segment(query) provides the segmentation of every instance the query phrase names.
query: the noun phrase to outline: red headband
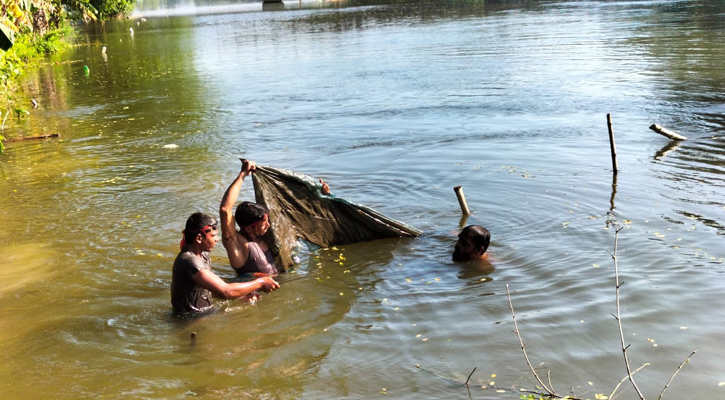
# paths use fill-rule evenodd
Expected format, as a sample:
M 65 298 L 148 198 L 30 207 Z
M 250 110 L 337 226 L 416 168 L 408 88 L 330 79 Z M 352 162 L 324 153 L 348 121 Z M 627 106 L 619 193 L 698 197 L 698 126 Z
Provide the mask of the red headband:
M 207 225 L 203 227 L 199 233 L 206 235 L 206 230 L 209 229 L 213 230 L 216 229 L 216 224 L 212 224 L 214 225 Z M 185 239 L 185 230 L 182 230 L 182 238 L 180 242 L 180 249 L 184 248 L 186 244 Z
M 251 224 L 247 225 L 247 227 L 255 227 L 267 221 L 268 221 L 268 214 L 264 214 L 263 218 L 258 221 Z

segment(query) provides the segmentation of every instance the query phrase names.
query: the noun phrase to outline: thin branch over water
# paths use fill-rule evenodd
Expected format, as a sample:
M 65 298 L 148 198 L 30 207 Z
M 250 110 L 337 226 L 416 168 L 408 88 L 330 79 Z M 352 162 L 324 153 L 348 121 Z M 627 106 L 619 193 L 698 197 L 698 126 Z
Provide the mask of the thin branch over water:
M 513 306 L 511 301 L 511 297 L 508 284 L 506 284 L 506 288 L 513 321 L 514 321 L 515 329 L 514 333 L 516 333 L 520 343 L 522 351 L 530 370 L 535 378 L 541 386 L 549 395 L 554 396 L 558 396 L 553 390 L 546 386 L 536 372 L 531 363 L 529 359 L 525 349 L 525 345 L 523 341 L 519 331 Z
M 623 281 L 620 285 L 619 279 L 617 257 L 618 235 L 622 228 L 616 230 L 615 236 L 614 251 L 610 254 L 613 258 L 615 270 L 616 304 L 616 314 L 615 318 L 618 323 L 621 346 L 625 364 L 629 381 L 631 382 L 640 399 L 643 400 L 645 399 L 633 378 L 633 374 L 631 370 L 626 350 L 629 346 L 625 346 L 622 323 L 620 313 L 620 288 L 624 283 Z
M 679 366 L 665 386 L 660 394 L 657 400 L 661 400 L 664 394 L 664 393 L 678 372 L 681 370 L 685 363 L 689 362 L 689 359 L 693 356 L 694 356 L 698 349 L 695 349 Z

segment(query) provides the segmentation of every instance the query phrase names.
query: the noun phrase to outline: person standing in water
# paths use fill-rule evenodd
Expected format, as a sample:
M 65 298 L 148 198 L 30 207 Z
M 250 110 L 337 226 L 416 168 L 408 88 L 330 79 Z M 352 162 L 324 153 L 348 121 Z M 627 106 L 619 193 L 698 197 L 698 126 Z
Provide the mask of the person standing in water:
M 210 258 L 208 254 L 215 246 L 219 239 L 216 219 L 206 214 L 198 212 L 191 215 L 186 222 L 183 239 L 180 244 L 181 250 L 174 262 L 173 267 L 171 287 L 171 303 L 176 313 L 198 313 L 213 310 L 212 297 L 227 299 L 234 299 L 238 298 L 254 302 L 260 295 L 255 291 L 260 290 L 268 292 L 278 289 L 280 285 L 270 277 L 262 277 L 249 282 L 242 282 L 228 283 L 212 272 Z
M 236 208 L 236 212 L 232 215 L 232 210 L 238 198 L 244 179 L 252 174 L 256 168 L 255 161 L 242 160 L 242 168 L 236 179 L 232 183 L 225 192 L 220 205 L 220 221 L 222 236 L 222 243 L 226 250 L 231 266 L 239 274 L 260 272 L 270 275 L 276 275 L 278 271 L 275 264 L 275 258 L 270 249 L 268 244 L 263 240 L 263 236 L 270 227 L 269 212 L 266 208 L 256 203 L 245 201 Z M 235 222 L 239 225 L 240 231 L 236 230 Z
M 252 174 L 256 169 L 256 162 L 243 159 L 241 171 L 225 192 L 220 205 L 220 223 L 222 235 L 222 243 L 226 250 L 231 266 L 240 275 L 247 273 L 262 273 L 275 276 L 278 272 L 275 257 L 270 248 L 263 238 L 270 226 L 269 215 L 269 210 L 262 205 L 247 201 L 240 203 L 233 215 L 232 210 L 238 198 L 244 179 Z M 320 179 L 323 194 L 329 194 L 330 190 L 328 185 Z M 236 231 L 236 225 L 240 227 Z

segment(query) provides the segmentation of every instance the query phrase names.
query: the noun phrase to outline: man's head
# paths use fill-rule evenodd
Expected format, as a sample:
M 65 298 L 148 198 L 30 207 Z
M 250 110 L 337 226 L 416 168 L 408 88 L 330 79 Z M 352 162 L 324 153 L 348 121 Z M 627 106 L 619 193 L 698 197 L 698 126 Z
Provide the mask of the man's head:
M 491 233 L 484 227 L 477 225 L 469 225 L 462 230 L 458 236 L 459 240 L 456 244 L 452 257 L 454 261 L 466 261 L 483 258 L 484 254 L 489 246 Z
M 209 215 L 201 212 L 198 212 L 193 214 L 187 219 L 184 232 L 184 239 L 181 246 L 182 248 L 186 246 L 200 246 L 200 251 L 211 251 L 218 240 L 217 221 Z
M 237 208 L 234 217 L 235 221 L 239 226 L 243 234 L 251 237 L 264 235 L 270 226 L 268 218 L 268 208 L 252 202 L 244 201 Z

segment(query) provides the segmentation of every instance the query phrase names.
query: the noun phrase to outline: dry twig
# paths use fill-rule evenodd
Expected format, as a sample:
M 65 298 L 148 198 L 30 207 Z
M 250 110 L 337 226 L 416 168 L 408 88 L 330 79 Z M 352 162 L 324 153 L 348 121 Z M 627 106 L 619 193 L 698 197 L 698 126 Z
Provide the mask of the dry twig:
M 619 383 L 616 386 L 608 397 L 609 399 L 613 399 L 614 393 L 618 390 L 622 383 L 629 379 L 629 376 L 625 376 L 625 377 L 621 379 Z M 641 366 L 632 372 L 632 376 L 633 375 L 638 372 L 642 369 L 651 364 L 647 363 L 646 363 Z
M 555 392 L 551 379 L 551 370 L 547 370 L 547 377 L 549 385 L 549 386 L 553 392 Z
M 468 386 L 468 384 L 470 380 L 471 377 L 475 371 L 476 371 L 477 367 L 473 367 L 475 368 L 472 370 L 464 384 L 464 385 Z
M 525 346 L 519 331 L 517 323 L 513 306 L 511 301 L 511 297 L 508 284 L 506 284 L 508 299 L 515 327 L 515 331 L 514 331 L 519 339 L 522 351 L 528 365 L 533 375 L 538 382 L 541 386 L 549 395 L 554 396 L 558 396 L 553 390 L 546 386 L 540 378 L 533 367 L 529 359 L 525 350 Z
M 695 349 L 679 366 L 665 386 L 660 394 L 658 398 L 658 400 L 662 399 L 664 393 L 678 372 L 681 370 L 685 363 L 689 362 L 689 360 L 697 351 L 697 349 Z
M 614 260 L 615 274 L 616 298 L 616 314 L 615 319 L 617 320 L 619 329 L 621 346 L 629 381 L 631 382 L 640 399 L 643 400 L 645 399 L 633 378 L 631 369 L 626 351 L 629 346 L 625 346 L 622 323 L 620 315 L 620 288 L 624 283 L 623 281 L 620 285 L 619 279 L 617 257 L 618 234 L 622 228 L 616 229 L 615 238 L 614 251 L 610 254 Z

